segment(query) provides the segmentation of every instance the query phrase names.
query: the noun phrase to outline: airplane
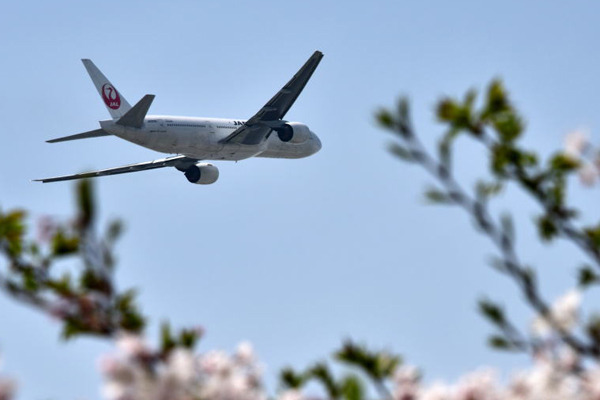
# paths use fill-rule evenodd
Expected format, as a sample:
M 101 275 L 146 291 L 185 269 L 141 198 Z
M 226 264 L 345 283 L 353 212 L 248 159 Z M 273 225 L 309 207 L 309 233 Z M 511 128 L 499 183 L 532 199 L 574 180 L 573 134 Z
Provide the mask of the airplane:
M 167 167 L 174 167 L 183 173 L 189 182 L 196 184 L 211 184 L 217 181 L 219 174 L 217 167 L 210 163 L 202 162 L 208 160 L 230 160 L 237 161 L 255 157 L 294 159 L 308 157 L 318 152 L 322 146 L 319 137 L 303 123 L 286 121 L 284 117 L 299 96 L 324 56 L 320 51 L 315 51 L 288 83 L 282 88 L 253 116 L 247 120 L 238 119 L 204 118 L 157 115 L 147 115 L 155 96 L 148 93 L 132 107 L 115 87 L 89 59 L 82 59 L 83 63 L 110 114 L 112 119 L 99 121 L 100 129 L 46 141 L 52 143 L 106 136 L 114 136 L 159 152 L 177 155 L 152 161 L 95 171 L 34 180 L 44 183 L 128 173 Z

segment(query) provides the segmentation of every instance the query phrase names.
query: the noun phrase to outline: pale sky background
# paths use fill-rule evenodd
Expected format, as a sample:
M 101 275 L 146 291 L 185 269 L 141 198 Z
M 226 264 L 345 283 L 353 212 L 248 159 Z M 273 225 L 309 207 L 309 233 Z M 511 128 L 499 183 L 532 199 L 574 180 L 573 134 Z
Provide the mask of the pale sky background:
M 267 383 L 273 391 L 278 369 L 289 364 L 301 368 L 328 355 L 347 337 L 401 353 L 407 361 L 424 369 L 426 380 L 450 380 L 480 365 L 494 365 L 504 373 L 529 365 L 526 357 L 494 352 L 484 345 L 491 328 L 475 311 L 476 300 L 484 295 L 501 300 L 525 328 L 530 317 L 513 285 L 486 265 L 493 248 L 478 235 L 462 211 L 425 206 L 419 194 L 430 180 L 421 170 L 399 163 L 384 150 L 390 137 L 373 125 L 373 112 L 381 105 L 391 105 L 402 92 L 412 98 L 416 128 L 429 145 L 442 133 L 431 112 L 441 94 L 461 95 L 470 87 L 482 88 L 494 77 L 503 77 L 528 122 L 527 144 L 547 154 L 561 146 L 566 132 L 586 127 L 597 140 L 600 126 L 600 88 L 598 47 L 600 3 L 593 1 L 370 1 L 141 2 L 5 1 L 0 14 L 1 90 L 0 206 L 4 209 L 21 206 L 31 210 L 33 220 L 43 215 L 70 216 L 73 209 L 72 183 L 38 184 L 29 180 L 156 159 L 163 155 L 112 137 L 50 145 L 44 140 L 94 129 L 109 116 L 79 59 L 91 58 L 133 105 L 146 93 L 156 94 L 150 113 L 248 119 L 291 77 L 314 50 L 324 51 L 324 60 L 286 118 L 307 123 L 320 137 L 324 148 L 315 156 L 300 160 L 251 159 L 237 163 L 216 162 L 222 175 L 214 186 L 193 186 L 174 168 L 96 179 L 102 221 L 122 216 L 128 228 L 118 247 L 118 284 L 139 287 L 144 311 L 151 317 L 150 336 L 155 339 L 160 320 L 169 319 L 177 327 L 201 324 L 208 331 L 199 351 L 218 348 L 232 351 L 241 340 L 251 340 L 266 368 Z M 19 380 L 19 399 L 98 399 L 101 381 L 95 359 L 111 350 L 110 344 L 90 338 L 60 343 L 58 323 L 0 296 L 0 349 L 2 372 Z M 540 246 L 530 222 L 538 208 L 511 189 L 502 198 L 497 210 L 515 209 L 522 258 L 541 269 L 544 294 L 553 299 L 570 287 L 574 270 L 584 259 L 568 245 Z M 486 164 L 479 147 L 460 141 L 457 171 L 470 185 Z M 572 200 L 597 218 L 598 189 L 574 188 Z

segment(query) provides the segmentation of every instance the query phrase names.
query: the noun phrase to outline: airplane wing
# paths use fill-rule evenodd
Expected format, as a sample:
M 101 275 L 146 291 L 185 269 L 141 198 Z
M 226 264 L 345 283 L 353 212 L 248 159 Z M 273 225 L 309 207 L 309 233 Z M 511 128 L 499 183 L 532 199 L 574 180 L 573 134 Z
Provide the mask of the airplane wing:
M 120 167 L 106 169 L 97 171 L 92 171 L 78 174 L 33 180 L 45 183 L 68 180 L 88 178 L 101 176 L 112 175 L 142 171 L 166 167 L 175 167 L 181 170 L 185 170 L 190 166 L 201 160 L 199 160 L 181 155 L 152 161 L 128 165 Z
M 242 126 L 222 141 L 250 145 L 257 144 L 266 138 L 274 126 L 273 122 L 281 120 L 294 103 L 308 82 L 323 57 L 323 53 L 316 51 L 313 54 L 287 84 L 274 96 L 252 117 Z

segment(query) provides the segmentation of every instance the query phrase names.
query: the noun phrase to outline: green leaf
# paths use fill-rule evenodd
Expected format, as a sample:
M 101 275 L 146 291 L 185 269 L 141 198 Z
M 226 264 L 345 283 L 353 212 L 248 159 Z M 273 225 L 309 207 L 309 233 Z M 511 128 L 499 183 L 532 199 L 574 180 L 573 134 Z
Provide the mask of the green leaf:
M 338 350 L 335 354 L 336 359 L 359 368 L 366 374 L 374 379 L 379 380 L 387 379 L 392 376 L 398 366 L 401 362 L 400 356 L 391 354 L 383 351 L 376 352 L 370 351 L 364 346 L 358 345 L 350 340 L 346 340 L 343 345 L 342 349 Z
M 341 390 L 338 386 L 331 372 L 325 363 L 318 363 L 311 367 L 307 373 L 307 375 L 316 380 L 320 382 L 325 388 L 330 398 L 334 399 L 339 397 L 341 393 Z
M 362 383 L 358 377 L 354 375 L 350 375 L 345 377 L 341 384 L 341 390 L 342 398 L 348 400 L 361 400 L 366 399 L 365 390 Z
M 513 151 L 511 147 L 504 145 L 497 144 L 492 147 L 490 159 L 491 163 L 490 167 L 493 173 L 498 176 L 503 177 L 507 175 L 507 168 L 510 164 L 513 157 L 514 159 Z
M 296 390 L 300 389 L 305 385 L 306 379 L 304 375 L 297 373 L 290 367 L 286 367 L 281 370 L 279 375 L 279 379 L 281 384 L 284 388 L 291 389 L 296 389 Z
M 492 117 L 499 113 L 507 111 L 512 108 L 509 101 L 507 93 L 501 80 L 495 79 L 489 84 L 486 94 L 484 107 L 482 115 L 482 119 L 486 119 Z
M 493 125 L 496 132 L 501 142 L 506 143 L 510 143 L 517 139 L 522 133 L 524 129 L 524 124 L 520 117 L 512 111 L 508 112 L 504 112 L 496 115 L 493 119 Z
M 449 98 L 444 98 L 438 102 L 436 109 L 436 114 L 438 119 L 442 122 L 446 122 L 453 123 L 462 117 L 462 109 L 456 100 Z
M 433 204 L 450 204 L 455 203 L 451 197 L 448 193 L 442 191 L 434 188 L 429 188 L 424 192 L 425 198 L 427 201 Z
M 500 326 L 505 325 L 506 321 L 504 314 L 504 312 L 500 306 L 494 303 L 488 299 L 480 299 L 478 303 L 479 312 L 490 321 L 494 324 Z
M 123 222 L 120 220 L 112 220 L 108 226 L 108 227 L 106 235 L 106 239 L 109 243 L 113 243 L 114 242 L 122 235 L 123 229 Z
M 558 229 L 552 217 L 547 215 L 543 215 L 537 218 L 537 223 L 538 233 L 542 240 L 546 241 L 550 241 L 555 238 L 558 234 Z
M 600 315 L 596 313 L 593 313 L 586 324 L 586 332 L 597 348 L 600 347 Z
M 401 97 L 398 101 L 397 106 L 397 110 L 400 121 L 407 123 L 410 117 L 410 103 L 407 97 Z
M 61 256 L 70 255 L 77 252 L 79 248 L 79 237 L 75 236 L 68 236 L 64 229 L 60 227 L 56 232 L 52 238 L 51 243 L 51 251 L 53 256 Z
M 91 290 L 96 291 L 103 293 L 108 294 L 112 291 L 111 283 L 103 276 L 90 268 L 86 268 L 81 274 L 80 279 L 80 286 L 83 291 Z
M 600 282 L 600 278 L 591 267 L 587 265 L 579 269 L 578 274 L 578 283 L 581 288 L 584 289 L 592 285 L 592 284 L 596 284 Z
M 116 310 L 119 312 L 120 318 L 119 324 L 123 330 L 137 333 L 138 332 L 142 331 L 146 324 L 145 318 L 138 310 L 134 302 L 136 294 L 135 289 L 130 289 L 116 296 L 115 305 Z M 167 324 L 163 324 L 163 330 L 166 327 L 170 335 L 170 328 Z
M 488 345 L 493 348 L 495 349 L 502 350 L 509 350 L 514 349 L 514 347 L 507 339 L 502 336 L 498 335 L 493 335 L 488 338 Z
M 390 143 L 388 147 L 388 150 L 397 157 L 401 159 L 402 160 L 409 162 L 414 161 L 414 159 L 410 151 L 404 147 L 396 143 Z
M 24 220 L 26 216 L 25 212 L 21 210 L 13 210 L 6 214 L 0 213 L 0 244 L 6 243 L 6 247 L 9 257 L 16 257 L 21 255 L 24 247 L 24 236 L 26 232 L 26 226 Z
M 584 231 L 586 235 L 594 247 L 595 246 L 596 248 L 600 248 L 600 225 L 597 225 L 599 226 L 585 228 Z
M 481 180 L 476 183 L 475 190 L 478 198 L 485 200 L 489 199 L 490 197 L 495 196 L 502 192 L 504 186 L 503 182 L 499 181 L 489 182 L 481 181 Z
M 161 351 L 163 354 L 167 354 L 176 347 L 176 343 L 172 335 L 171 330 L 170 324 L 166 321 L 161 324 Z
M 65 272 L 60 279 L 54 280 L 49 280 L 46 284 L 47 287 L 55 291 L 59 295 L 65 297 L 71 296 L 73 293 L 72 283 L 71 276 L 68 272 Z
M 89 228 L 94 220 L 96 212 L 94 190 L 92 182 L 90 179 L 79 180 L 76 187 L 77 202 L 79 213 L 79 218 L 80 228 L 84 230 Z
M 460 132 L 460 130 L 454 128 L 450 128 L 440 141 L 438 145 L 438 153 L 441 164 L 447 169 L 449 170 L 451 169 L 452 153 L 452 145 L 454 141 L 457 137 Z
M 194 329 L 181 329 L 179 336 L 179 345 L 185 348 L 193 349 L 196 345 L 201 336 L 201 334 L 198 330 Z
M 580 165 L 578 161 L 568 156 L 563 153 L 556 153 L 549 161 L 549 166 L 556 172 L 568 172 L 576 170 Z
M 64 323 L 62 333 L 62 340 L 69 340 L 83 333 L 87 332 L 87 330 L 78 319 L 74 318 L 67 318 Z
M 376 120 L 379 125 L 384 128 L 388 129 L 392 129 L 394 128 L 395 122 L 394 118 L 390 111 L 386 109 L 380 109 L 376 114 Z
M 28 291 L 33 292 L 37 291 L 40 287 L 36 274 L 34 269 L 30 267 L 31 268 L 26 268 L 21 271 L 23 280 L 24 288 Z

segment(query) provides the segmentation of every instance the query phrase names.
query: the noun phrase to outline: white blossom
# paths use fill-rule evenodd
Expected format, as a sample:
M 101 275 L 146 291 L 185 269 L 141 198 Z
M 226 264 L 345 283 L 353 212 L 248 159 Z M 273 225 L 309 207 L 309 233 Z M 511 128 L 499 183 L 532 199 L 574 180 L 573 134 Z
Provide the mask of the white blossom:
M 160 361 L 158 354 L 147 347 L 141 337 L 121 335 L 117 341 L 117 354 L 102 357 L 97 364 L 105 380 L 102 390 L 103 397 L 109 400 L 186 400 L 200 398 L 204 400 L 266 400 L 261 379 L 261 367 L 254 362 L 255 358 L 249 344 L 241 344 L 233 356 L 221 351 L 213 351 L 196 356 L 190 349 L 176 348 L 170 351 L 165 361 Z
M 143 339 L 139 336 L 129 333 L 120 333 L 117 338 L 116 342 L 117 348 L 123 352 L 127 357 L 135 357 L 143 355 L 148 352 L 148 348 Z
M 304 400 L 305 398 L 299 390 L 291 389 L 293 390 L 287 390 L 281 393 L 279 397 L 278 396 L 278 400 Z
M 580 180 L 584 185 L 588 186 L 592 186 L 596 181 L 600 172 L 599 172 L 598 168 L 595 164 L 588 162 L 583 162 L 577 172 Z
M 568 156 L 576 160 L 580 158 L 585 151 L 589 145 L 589 134 L 581 130 L 578 130 L 571 132 L 565 136 L 564 147 L 564 153 Z
M 254 360 L 254 351 L 250 342 L 244 341 L 239 344 L 236 350 L 235 355 L 239 362 L 243 364 L 251 364 Z
M 579 310 L 582 298 L 580 290 L 572 289 L 566 293 L 555 301 L 551 307 L 548 317 L 542 316 L 541 315 L 535 318 L 532 324 L 532 331 L 539 336 L 547 335 L 552 332 L 552 328 L 549 322 L 552 321 L 558 329 L 565 331 L 572 330 L 579 321 Z
M 187 349 L 181 349 L 177 348 L 171 352 L 168 359 L 166 369 L 166 373 L 171 375 L 178 381 L 184 384 L 193 381 L 194 377 L 197 376 L 197 364 L 196 359 L 192 351 Z
M 478 370 L 462 377 L 459 381 L 456 388 L 455 397 L 458 400 L 495 400 L 499 398 L 496 386 L 496 374 L 494 370 L 488 368 Z

